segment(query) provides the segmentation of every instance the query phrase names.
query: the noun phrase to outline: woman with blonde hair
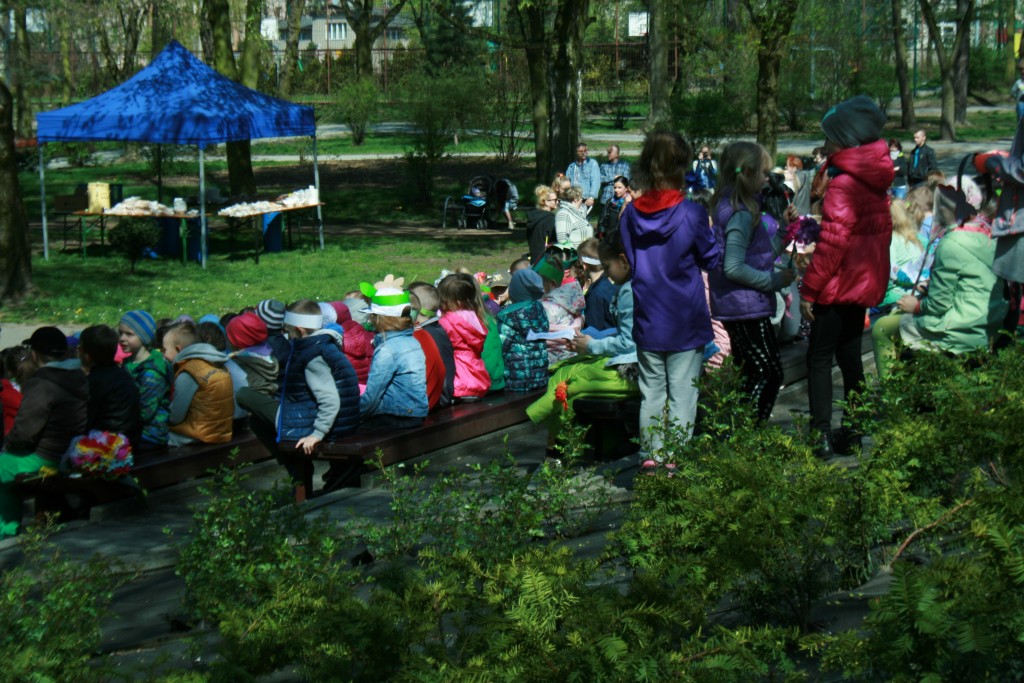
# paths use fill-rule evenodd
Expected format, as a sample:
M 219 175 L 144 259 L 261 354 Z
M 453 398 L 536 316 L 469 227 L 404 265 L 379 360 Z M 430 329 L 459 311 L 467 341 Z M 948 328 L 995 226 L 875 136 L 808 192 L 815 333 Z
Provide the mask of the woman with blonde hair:
M 534 190 L 536 207 L 527 211 L 527 238 L 531 264 L 536 264 L 544 254 L 548 244 L 554 240 L 555 234 L 555 211 L 557 210 L 559 201 L 557 192 L 550 186 L 541 184 L 536 186 Z
M 923 263 L 924 249 L 918 234 L 917 223 L 905 201 L 896 199 L 891 202 L 890 212 L 893 222 L 893 233 L 890 245 L 890 275 L 888 287 L 880 307 L 889 306 L 897 302 L 903 295 L 911 292 L 920 278 Z

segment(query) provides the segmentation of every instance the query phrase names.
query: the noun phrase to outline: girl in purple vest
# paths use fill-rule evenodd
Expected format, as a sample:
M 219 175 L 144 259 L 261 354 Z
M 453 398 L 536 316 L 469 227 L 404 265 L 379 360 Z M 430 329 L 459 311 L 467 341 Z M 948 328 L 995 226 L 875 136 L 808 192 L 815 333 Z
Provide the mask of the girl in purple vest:
M 756 406 L 758 420 L 765 421 L 769 419 L 783 381 L 783 371 L 776 335 L 770 320 L 776 308 L 776 292 L 789 285 L 794 277 L 792 270 L 776 270 L 773 264 L 783 248 L 783 232 L 774 218 L 761 210 L 761 191 L 771 167 L 771 160 L 765 149 L 756 143 L 736 142 L 726 148 L 721 157 L 719 184 L 712 202 L 712 219 L 717 241 L 725 246 L 722 264 L 709 272 L 711 313 L 714 318 L 722 321 L 729 336 L 732 350 L 744 378 L 744 389 Z

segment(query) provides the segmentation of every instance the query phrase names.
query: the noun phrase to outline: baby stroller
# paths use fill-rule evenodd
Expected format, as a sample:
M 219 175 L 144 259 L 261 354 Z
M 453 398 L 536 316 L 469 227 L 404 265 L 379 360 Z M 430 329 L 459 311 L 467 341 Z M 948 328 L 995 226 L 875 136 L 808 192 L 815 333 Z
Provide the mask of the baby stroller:
M 456 229 L 485 229 L 489 227 L 489 197 L 492 191 L 493 179 L 489 176 L 477 176 L 470 181 L 466 193 L 457 199 L 451 196 L 446 197 L 443 212 L 442 228 L 446 228 L 449 216 L 454 214 Z

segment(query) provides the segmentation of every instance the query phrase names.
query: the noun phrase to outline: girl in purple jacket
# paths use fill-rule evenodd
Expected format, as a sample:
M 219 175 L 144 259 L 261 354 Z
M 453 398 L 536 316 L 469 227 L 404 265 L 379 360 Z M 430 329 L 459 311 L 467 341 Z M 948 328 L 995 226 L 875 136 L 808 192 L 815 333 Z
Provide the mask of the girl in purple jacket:
M 685 199 L 683 191 L 685 172 L 692 162 L 692 149 L 678 133 L 661 130 L 648 133 L 638 164 L 634 167 L 636 184 L 644 193 L 625 208 L 620 222 L 625 251 L 633 271 L 634 313 L 634 339 L 637 345 L 642 399 L 640 419 L 645 435 L 642 451 L 642 467 L 653 467 L 663 458 L 661 432 L 649 428 L 660 424 L 667 405 L 669 422 L 691 434 L 696 413 L 697 391 L 693 384 L 700 371 L 704 346 L 713 339 L 710 315 L 705 297 L 701 269 L 711 270 L 718 266 L 721 258 L 721 247 L 714 238 L 705 208 Z
M 769 419 L 783 380 L 783 370 L 776 335 L 770 320 L 776 309 L 776 292 L 793 282 L 792 270 L 775 271 L 774 263 L 783 246 L 778 222 L 761 208 L 761 191 L 771 167 L 771 160 L 766 150 L 754 142 L 737 142 L 728 146 L 722 154 L 720 183 L 712 201 L 715 237 L 724 247 L 723 264 L 709 273 L 711 312 L 714 318 L 722 321 L 729 335 L 731 348 L 744 378 L 744 390 L 756 406 L 758 419 L 765 422 Z

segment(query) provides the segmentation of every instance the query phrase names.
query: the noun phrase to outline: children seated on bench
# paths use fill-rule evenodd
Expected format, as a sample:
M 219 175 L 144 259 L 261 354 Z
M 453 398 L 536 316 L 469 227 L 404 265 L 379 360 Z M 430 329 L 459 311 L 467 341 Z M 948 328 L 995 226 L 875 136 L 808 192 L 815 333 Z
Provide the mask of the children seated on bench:
M 290 348 L 289 341 L 282 335 L 283 322 L 285 311 L 285 305 L 280 301 L 273 299 L 267 299 L 260 302 L 256 308 L 256 314 L 266 324 L 268 333 L 268 344 L 271 349 L 271 353 L 278 362 L 279 369 L 278 380 L 279 387 L 283 380 Z
M 140 441 L 142 429 L 139 391 L 133 379 L 127 370 L 115 364 L 114 359 L 118 345 L 118 333 L 105 324 L 87 327 L 80 335 L 78 353 L 82 369 L 87 375 L 89 390 L 87 429 L 123 434 L 132 447 Z
M 444 408 L 452 404 L 454 393 L 454 382 L 456 369 L 453 345 L 447 331 L 439 323 L 438 310 L 440 306 L 440 299 L 436 287 L 426 282 L 418 281 L 410 284 L 409 289 L 410 295 L 415 295 L 419 301 L 419 309 L 416 321 L 416 328 L 429 333 L 436 345 L 445 368 L 445 377 L 441 396 L 437 408 Z
M 247 388 L 239 392 L 239 403 L 251 412 L 250 426 L 254 435 L 286 468 L 294 481 L 304 482 L 311 463 L 286 454 L 278 454 L 278 442 L 295 442 L 297 450 L 310 455 L 318 443 L 343 437 L 355 432 L 359 421 L 359 392 L 355 372 L 340 347 L 341 340 L 336 333 L 322 329 L 322 315 L 316 301 L 300 300 L 288 305 L 283 320 L 285 330 L 290 339 L 290 349 L 281 390 L 280 402 Z
M 454 350 L 455 366 L 454 396 L 456 400 L 477 400 L 485 395 L 490 388 L 491 380 L 482 358 L 483 348 L 487 333 L 482 301 L 475 279 L 470 275 L 462 273 L 453 273 L 442 279 L 438 286 L 442 315 L 439 322 L 448 334 Z
M 569 344 L 578 355 L 556 366 L 548 384 L 548 392 L 527 408 L 527 414 L 533 422 L 546 424 L 552 436 L 559 427 L 559 417 L 564 410 L 563 399 L 570 405 L 580 395 L 596 395 L 623 398 L 639 395 L 636 346 L 632 336 L 633 324 L 633 293 L 631 283 L 631 269 L 625 255 L 620 232 L 614 229 L 600 244 L 601 261 L 610 279 L 619 287 L 613 306 L 613 313 L 616 323 L 616 333 L 600 339 L 578 334 Z
M 57 327 L 41 327 L 32 334 L 29 343 L 34 361 L 40 367 L 23 386 L 22 404 L 0 456 L 0 538 L 16 535 L 21 521 L 22 501 L 13 488 L 16 475 L 36 472 L 43 467 L 57 468 L 72 439 L 86 432 L 88 416 L 88 382 L 77 359 L 66 360 L 67 338 Z
M 368 378 L 373 354 L 373 343 L 374 335 L 353 318 L 352 309 L 356 307 L 360 309 L 365 308 L 365 301 L 361 298 L 347 298 L 343 301 L 331 303 L 336 313 L 337 321 L 343 332 L 343 351 L 351 363 L 356 374 L 358 383 L 364 388 Z
M 532 269 L 521 269 L 513 274 L 509 289 L 510 303 L 498 314 L 498 322 L 506 373 L 506 388 L 511 391 L 528 391 L 541 388 L 547 385 L 549 374 L 546 342 L 541 339 L 527 340 L 529 332 L 546 333 L 549 328 L 548 318 L 540 299 L 544 293 L 542 277 Z
M 563 284 L 565 273 L 565 265 L 559 257 L 553 254 L 547 254 L 533 268 L 544 280 L 545 295 L 540 299 L 548 317 L 550 333 L 568 330 L 579 333 L 583 326 L 583 312 L 585 308 L 585 297 L 579 284 L 574 278 Z M 547 341 L 549 366 L 573 356 L 572 352 L 562 339 Z
M 384 280 L 372 286 L 363 282 L 363 292 L 372 299 L 369 305 L 370 321 L 376 332 L 374 343 L 375 348 L 365 392 L 361 395 L 359 409 L 362 429 L 390 430 L 420 426 L 428 412 L 425 357 L 421 345 L 414 337 L 412 311 L 409 294 L 402 289 L 404 278 L 394 278 L 389 274 Z
M 611 310 L 611 305 L 616 293 L 617 288 L 609 279 L 601 263 L 599 253 L 599 239 L 591 238 L 581 243 L 578 250 L 580 261 L 583 265 L 585 302 L 584 321 L 587 328 L 600 332 L 615 328 L 615 323 Z
M 122 364 L 136 384 L 139 393 L 142 430 L 140 441 L 133 444 L 133 449 L 137 452 L 166 447 L 169 433 L 168 421 L 172 380 L 171 368 L 158 349 L 150 351 L 156 332 L 156 322 L 148 312 L 141 310 L 132 310 L 122 316 L 118 328 L 120 349 L 129 356 Z
M 234 317 L 227 323 L 226 330 L 227 340 L 235 350 L 228 356 L 245 374 L 246 382 L 242 385 L 234 384 L 237 405 L 237 394 L 242 388 L 246 387 L 272 398 L 277 395 L 279 369 L 278 364 L 267 341 L 268 337 L 266 324 L 255 313 L 247 312 Z
M 36 370 L 31 357 L 31 352 L 27 346 L 14 346 L 3 350 L 0 360 L 0 369 L 2 376 L 0 383 L 0 401 L 3 416 L 2 433 L 4 439 L 12 428 L 21 404 L 22 396 L 22 388 L 26 380 Z M 0 439 L 0 449 L 3 445 L 3 439 Z
M 446 375 L 446 369 L 439 350 L 433 338 L 429 332 L 420 328 L 415 325 L 420 309 L 419 299 L 413 294 L 409 294 L 411 311 L 410 316 L 413 321 L 413 336 L 419 343 L 424 354 L 428 410 L 433 411 L 439 406 L 444 388 Z
M 212 443 L 226 443 L 232 439 L 232 416 L 234 412 L 234 391 L 230 375 L 224 366 L 227 356 L 210 345 L 199 341 L 199 333 L 194 323 L 180 320 L 170 325 L 163 337 L 163 355 L 173 366 L 175 375 L 173 396 L 169 409 L 169 446 L 180 446 L 195 442 Z

